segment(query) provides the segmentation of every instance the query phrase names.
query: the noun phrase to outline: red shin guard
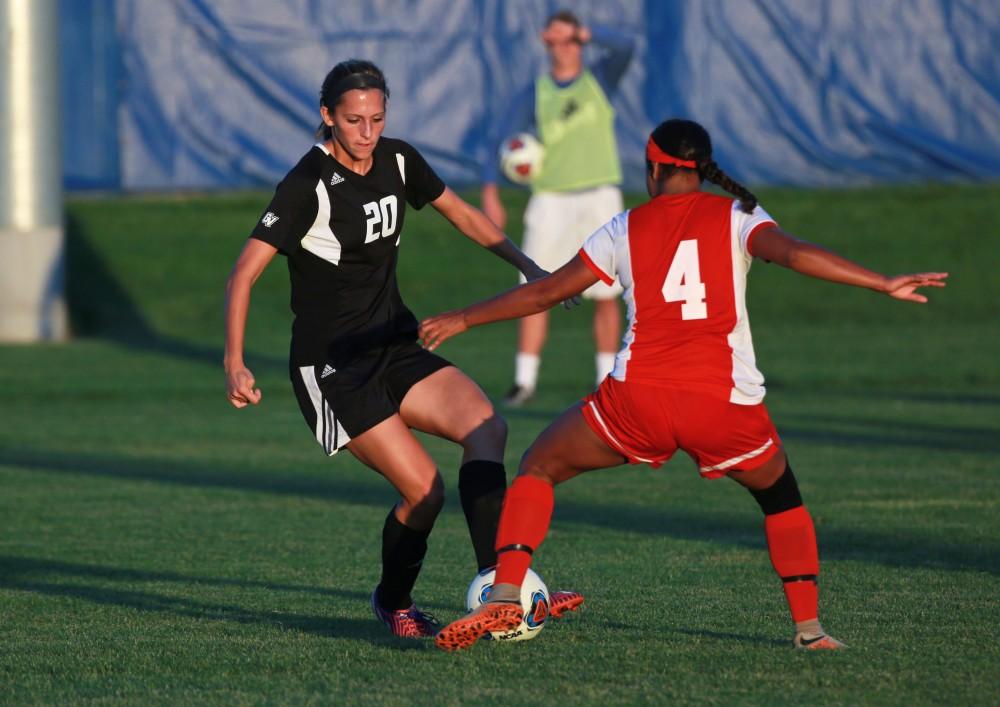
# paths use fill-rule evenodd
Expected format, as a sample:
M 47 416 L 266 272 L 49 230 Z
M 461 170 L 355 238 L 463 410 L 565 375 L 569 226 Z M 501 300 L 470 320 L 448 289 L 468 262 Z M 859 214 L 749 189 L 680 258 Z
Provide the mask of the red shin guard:
M 550 482 L 531 476 L 518 476 L 507 491 L 505 496 L 497 534 L 498 565 L 494 583 L 520 586 L 531 563 L 531 554 L 542 542 L 549 528 L 554 502 L 553 486 Z M 504 549 L 512 546 L 522 546 L 527 549 Z
M 818 552 L 814 526 L 810 515 L 803 505 L 783 512 L 765 516 L 765 531 L 772 565 L 784 583 L 784 589 L 793 620 L 797 623 L 817 618 L 818 612 L 818 592 L 816 580 L 819 570 Z

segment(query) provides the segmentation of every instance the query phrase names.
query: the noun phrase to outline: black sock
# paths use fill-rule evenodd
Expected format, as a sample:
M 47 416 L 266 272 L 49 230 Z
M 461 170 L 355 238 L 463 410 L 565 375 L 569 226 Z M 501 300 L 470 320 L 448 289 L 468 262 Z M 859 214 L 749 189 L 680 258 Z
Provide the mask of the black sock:
M 461 503 L 467 522 L 479 570 L 495 565 L 497 561 L 495 546 L 497 529 L 504 496 L 506 489 L 506 475 L 503 463 L 481 460 L 473 460 L 462 465 L 459 474 L 459 488 Z
M 408 608 L 413 602 L 410 594 L 421 568 L 427 548 L 427 539 L 431 530 L 416 530 L 405 525 L 398 520 L 394 509 L 388 514 L 383 528 L 382 541 L 382 576 L 377 592 L 378 604 L 385 609 L 392 610 Z

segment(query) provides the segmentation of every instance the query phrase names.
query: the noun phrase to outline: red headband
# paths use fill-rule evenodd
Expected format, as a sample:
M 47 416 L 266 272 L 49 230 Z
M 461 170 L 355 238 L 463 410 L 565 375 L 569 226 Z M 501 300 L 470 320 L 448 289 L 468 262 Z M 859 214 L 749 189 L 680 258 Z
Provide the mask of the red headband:
M 651 136 L 647 142 L 646 151 L 646 158 L 653 162 L 693 169 L 697 169 L 697 163 L 693 160 L 682 160 L 668 154 L 658 147 Z

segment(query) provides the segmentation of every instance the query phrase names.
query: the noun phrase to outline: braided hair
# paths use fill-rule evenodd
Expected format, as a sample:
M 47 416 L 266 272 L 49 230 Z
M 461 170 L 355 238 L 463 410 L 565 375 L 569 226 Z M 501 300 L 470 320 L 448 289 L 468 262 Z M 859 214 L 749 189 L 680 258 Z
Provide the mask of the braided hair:
M 651 139 L 663 152 L 680 159 L 694 162 L 700 179 L 712 182 L 739 199 L 741 208 L 745 213 L 751 213 L 758 204 L 758 198 L 745 187 L 728 176 L 716 163 L 712 158 L 712 146 L 709 134 L 700 124 L 690 120 L 670 119 L 660 124 L 651 134 Z M 663 176 L 668 177 L 678 170 L 690 170 L 684 167 L 662 164 Z M 652 172 L 653 162 L 647 159 L 647 170 Z
M 358 59 L 348 59 L 337 64 L 325 77 L 320 93 L 320 105 L 325 107 L 332 112 L 343 94 L 347 91 L 354 89 L 378 89 L 382 91 L 386 100 L 389 98 L 389 91 L 384 74 L 380 68 L 370 61 Z M 322 122 L 316 132 L 316 138 L 323 140 L 329 140 L 332 136 L 332 128 Z

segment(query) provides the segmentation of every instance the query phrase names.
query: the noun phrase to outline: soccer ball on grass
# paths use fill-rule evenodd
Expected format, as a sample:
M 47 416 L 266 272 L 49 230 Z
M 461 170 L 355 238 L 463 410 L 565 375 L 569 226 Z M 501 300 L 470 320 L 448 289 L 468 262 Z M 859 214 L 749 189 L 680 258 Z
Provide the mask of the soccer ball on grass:
M 539 575 L 529 568 L 521 587 L 521 604 L 523 611 L 522 622 L 515 628 L 506 632 L 491 632 L 491 637 L 496 640 L 507 641 L 529 640 L 537 636 L 541 631 L 549 615 L 550 599 L 548 589 Z M 468 589 L 466 600 L 467 611 L 472 611 L 478 607 L 486 600 L 493 585 L 495 576 L 495 568 L 487 568 L 475 576 Z

